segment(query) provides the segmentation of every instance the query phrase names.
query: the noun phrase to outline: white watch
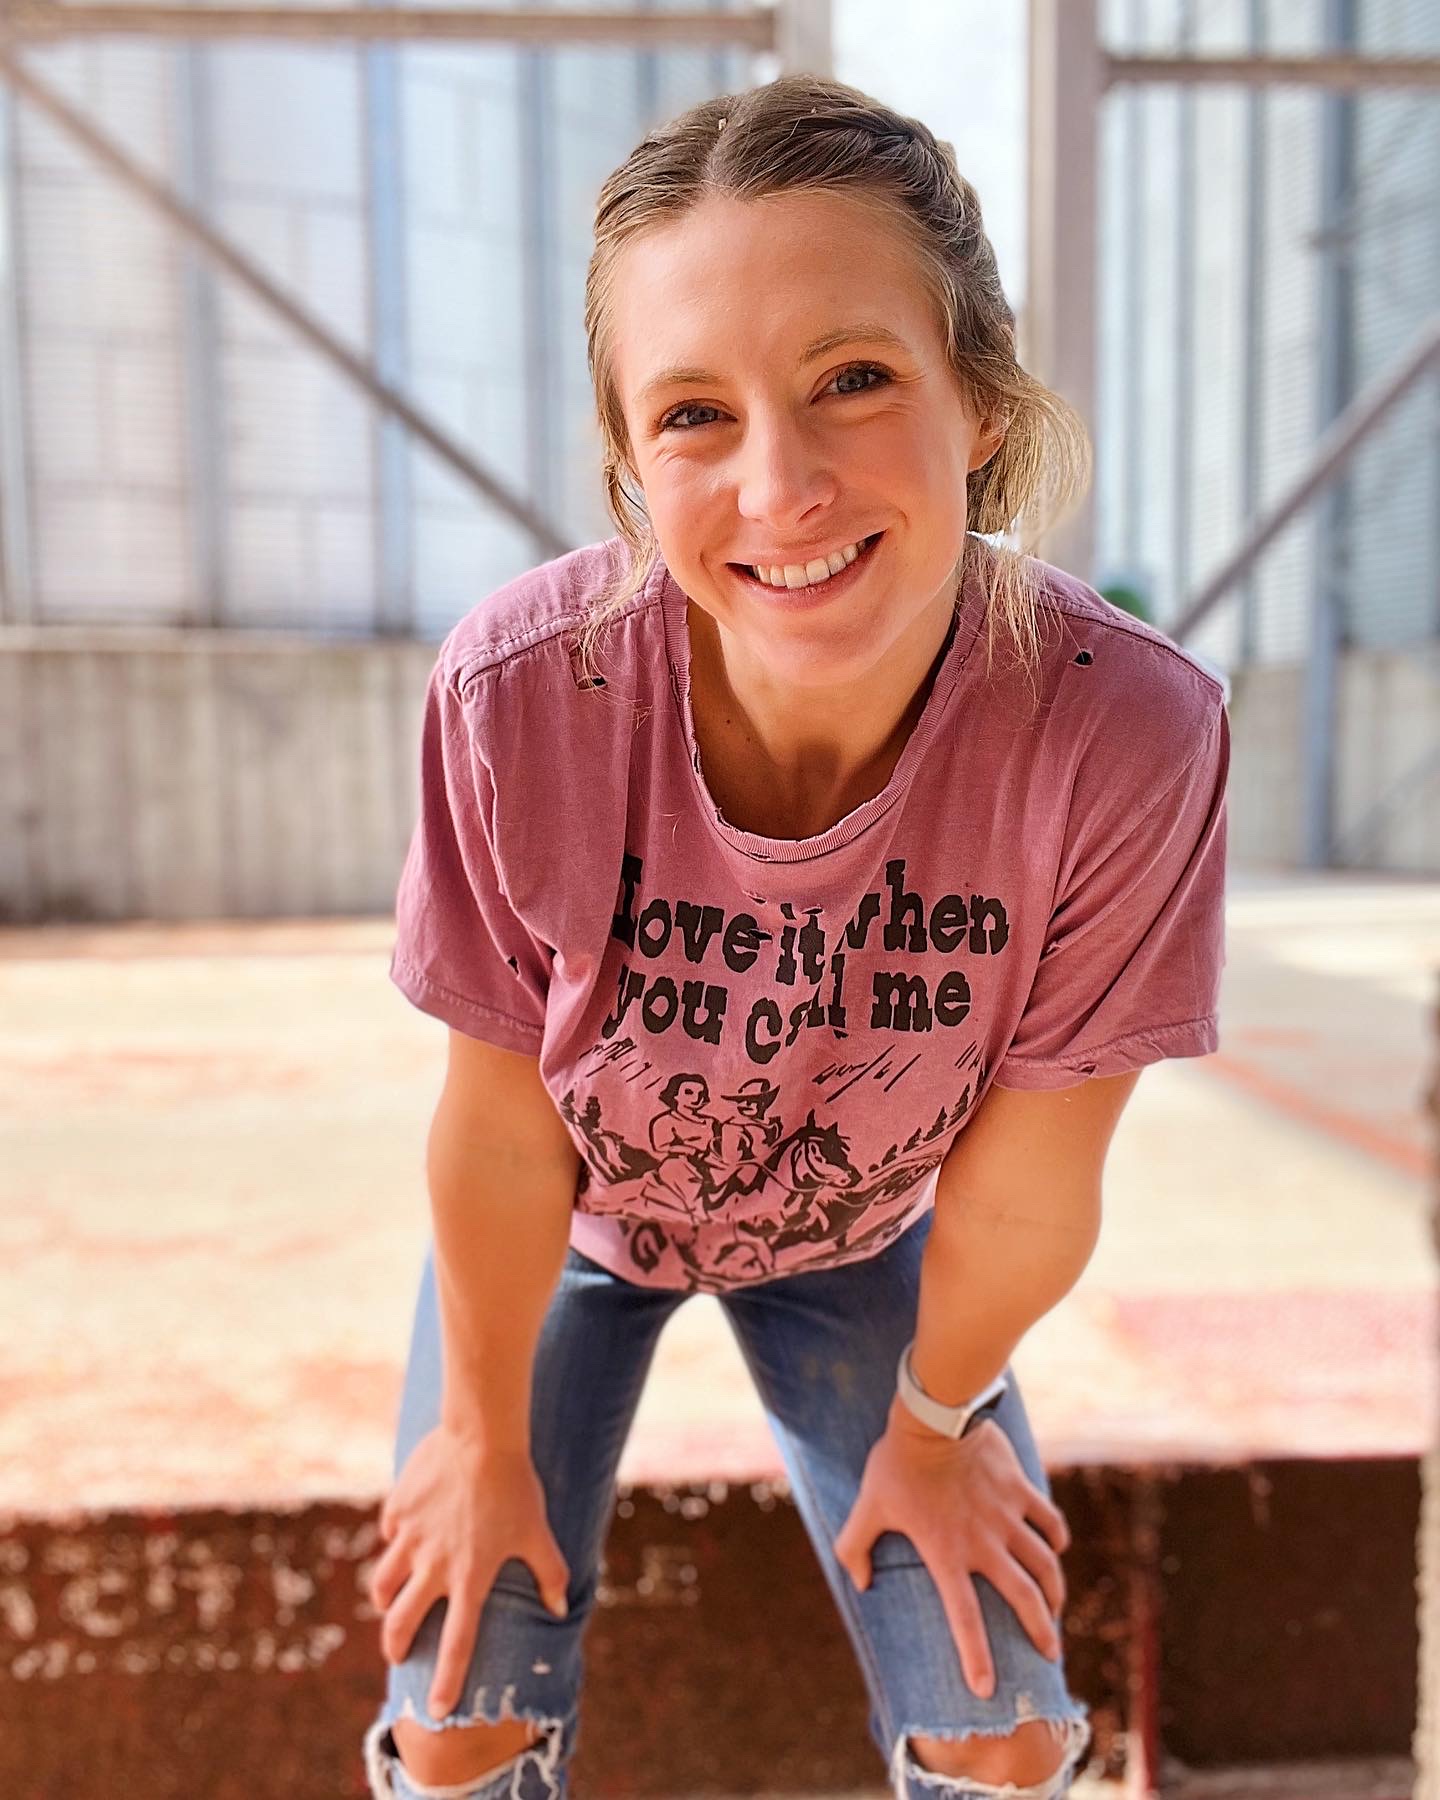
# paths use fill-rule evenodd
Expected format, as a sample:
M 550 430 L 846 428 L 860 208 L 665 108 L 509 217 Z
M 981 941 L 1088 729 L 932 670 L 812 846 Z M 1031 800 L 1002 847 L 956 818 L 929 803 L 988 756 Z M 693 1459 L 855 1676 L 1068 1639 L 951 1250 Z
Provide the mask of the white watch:
M 908 1365 L 913 1339 L 902 1350 L 897 1371 L 897 1391 L 906 1405 L 921 1421 L 942 1434 L 958 1439 L 964 1433 L 975 1414 L 1001 1396 L 1009 1385 L 1004 1371 L 977 1395 L 965 1402 L 952 1406 L 944 1405 L 924 1394 Z

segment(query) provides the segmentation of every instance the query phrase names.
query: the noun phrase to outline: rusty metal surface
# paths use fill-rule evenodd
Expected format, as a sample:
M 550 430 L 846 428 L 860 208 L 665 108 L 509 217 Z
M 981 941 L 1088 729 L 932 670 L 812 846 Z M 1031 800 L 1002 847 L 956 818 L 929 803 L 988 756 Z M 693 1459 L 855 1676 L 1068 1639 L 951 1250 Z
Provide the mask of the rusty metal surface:
M 121 1513 L 95 1520 L 17 1522 L 0 1545 L 0 1789 L 8 1800 L 321 1800 L 366 1794 L 358 1744 L 382 1697 L 384 1671 L 366 1585 L 379 1544 L 372 1511 L 332 1504 L 284 1512 Z M 1135 1581 L 1148 1578 L 1161 1601 L 1154 1624 L 1163 1748 L 1154 1764 L 1167 1797 L 1240 1761 L 1369 1757 L 1392 1784 L 1316 1787 L 1334 1800 L 1395 1800 L 1413 1718 L 1415 1465 L 1314 1463 L 1251 1470 L 1075 1470 L 1054 1480 L 1074 1540 L 1067 1554 L 1066 1679 L 1091 1707 L 1094 1735 L 1086 1786 L 1112 1792 L 1135 1748 Z M 768 1485 L 709 1484 L 622 1493 L 608 1538 L 596 1610 L 588 1627 L 575 1800 L 670 1800 L 743 1794 L 873 1796 L 885 1776 L 865 1726 L 866 1699 L 854 1657 L 795 1508 Z M 1142 1484 L 1156 1529 L 1136 1532 Z M 1258 1785 L 1214 1788 L 1228 1800 L 1269 1790 Z
M 93 1522 L 25 1522 L 8 1536 L 0 1649 L 0 1790 L 8 1800 L 188 1800 L 201 1793 L 209 1800 L 318 1800 L 365 1793 L 358 1743 L 383 1694 L 383 1666 L 365 1586 L 379 1544 L 372 1517 L 338 1506 L 291 1513 L 124 1514 Z M 609 1536 L 596 1610 L 589 1625 L 575 1789 L 578 1800 L 756 1792 L 854 1794 L 884 1783 L 884 1766 L 867 1733 L 863 1681 L 796 1511 L 773 1491 L 713 1486 L 623 1496 Z M 1077 1681 L 1097 1695 L 1095 1776 L 1119 1764 L 1119 1712 L 1117 1588 L 1097 1564 L 1094 1546 L 1119 1538 L 1097 1527 L 1067 1571 L 1080 1592 L 1069 1630 Z M 1116 1507 L 1114 1488 L 1077 1475 L 1076 1514 Z
M 1302 1757 L 1398 1755 L 1409 1751 L 1416 1723 L 1418 1628 L 1415 1594 L 1420 1469 L 1415 1459 L 1255 1463 L 1244 1470 L 1196 1470 L 1166 1491 L 1159 1550 L 1163 1602 L 1161 1622 L 1160 1727 L 1166 1750 L 1189 1767 Z

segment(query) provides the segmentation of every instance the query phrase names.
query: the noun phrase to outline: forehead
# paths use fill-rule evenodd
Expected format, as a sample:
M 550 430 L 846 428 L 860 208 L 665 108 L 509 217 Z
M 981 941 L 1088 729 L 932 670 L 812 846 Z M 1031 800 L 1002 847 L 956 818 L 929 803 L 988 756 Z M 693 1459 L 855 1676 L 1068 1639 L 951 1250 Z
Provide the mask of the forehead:
M 918 356 L 933 352 L 941 338 L 910 247 L 896 226 L 875 208 L 842 193 L 772 195 L 760 200 L 717 196 L 630 242 L 618 256 L 612 295 L 615 368 L 622 392 L 637 399 L 653 391 L 662 377 L 698 379 L 774 359 L 794 364 L 823 337 L 842 343 L 856 325 L 879 326 Z

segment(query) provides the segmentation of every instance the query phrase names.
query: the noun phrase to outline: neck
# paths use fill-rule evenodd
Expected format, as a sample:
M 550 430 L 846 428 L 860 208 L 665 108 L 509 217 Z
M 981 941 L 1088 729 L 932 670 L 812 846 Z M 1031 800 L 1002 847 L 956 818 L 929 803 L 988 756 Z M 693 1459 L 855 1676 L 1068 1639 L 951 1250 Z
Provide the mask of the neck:
M 710 791 L 731 824 L 766 835 L 797 838 L 818 835 L 884 788 L 926 704 L 955 624 L 955 599 L 949 588 L 895 647 L 885 668 L 842 688 L 796 690 L 776 684 L 705 611 L 687 602 L 691 649 L 691 697 L 697 742 Z

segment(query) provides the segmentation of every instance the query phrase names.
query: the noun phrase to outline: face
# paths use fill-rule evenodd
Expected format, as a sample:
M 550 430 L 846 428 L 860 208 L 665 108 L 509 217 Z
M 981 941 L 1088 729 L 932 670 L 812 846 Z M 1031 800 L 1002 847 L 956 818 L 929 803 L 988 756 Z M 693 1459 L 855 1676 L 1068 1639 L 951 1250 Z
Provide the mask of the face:
M 912 633 L 938 644 L 948 622 L 966 527 L 966 477 L 999 447 L 967 411 L 944 353 L 943 331 L 905 243 L 884 219 L 850 196 L 829 193 L 714 199 L 624 248 L 614 288 L 616 372 L 636 471 L 665 562 L 684 592 L 719 626 L 728 658 L 780 686 L 842 688 L 873 676 Z M 764 585 L 744 565 L 800 565 L 854 554 L 861 553 L 828 583 L 809 567 L 805 587 Z

